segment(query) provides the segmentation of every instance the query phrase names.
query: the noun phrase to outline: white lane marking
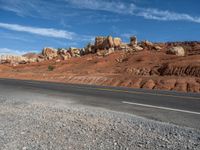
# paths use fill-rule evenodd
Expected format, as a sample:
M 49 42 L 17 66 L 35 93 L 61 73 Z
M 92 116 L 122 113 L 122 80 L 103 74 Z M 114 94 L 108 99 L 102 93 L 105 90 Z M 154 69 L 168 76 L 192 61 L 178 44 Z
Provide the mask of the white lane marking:
M 35 82 L 26 81 L 28 82 L 25 83 L 35 84 Z
M 177 109 L 165 107 L 157 106 L 145 104 L 136 103 L 124 101 L 122 101 L 122 103 L 127 104 L 135 105 L 140 106 L 152 108 L 154 108 L 166 110 L 174 111 L 188 113 L 193 114 L 200 115 L 200 112 L 197 112 L 185 110 Z

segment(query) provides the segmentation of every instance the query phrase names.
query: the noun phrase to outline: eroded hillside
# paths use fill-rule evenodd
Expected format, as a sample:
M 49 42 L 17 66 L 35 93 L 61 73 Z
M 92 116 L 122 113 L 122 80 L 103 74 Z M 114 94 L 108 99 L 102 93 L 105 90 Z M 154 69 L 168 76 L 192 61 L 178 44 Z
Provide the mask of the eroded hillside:
M 16 59 L 12 60 L 12 57 L 5 56 L 1 59 L 0 72 L 0 77 L 7 78 L 15 78 L 24 79 L 43 80 L 70 83 L 93 84 L 99 85 L 122 86 L 136 88 L 161 89 L 164 90 L 173 90 L 187 92 L 200 92 L 200 42 L 185 42 L 163 43 L 152 43 L 147 41 L 143 41 L 138 43 L 136 37 L 130 37 L 130 43 L 123 43 L 120 38 L 114 38 L 110 37 L 97 37 L 94 44 L 88 44 L 85 48 L 77 49 L 79 48 L 61 49 L 44 48 L 41 54 L 26 54 L 16 61 Z

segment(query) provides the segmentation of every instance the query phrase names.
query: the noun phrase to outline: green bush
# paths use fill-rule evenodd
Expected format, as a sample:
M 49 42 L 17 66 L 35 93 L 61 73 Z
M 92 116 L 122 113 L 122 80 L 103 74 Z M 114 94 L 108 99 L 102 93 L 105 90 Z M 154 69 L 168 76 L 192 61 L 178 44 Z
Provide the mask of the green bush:
M 54 66 L 50 65 L 49 64 L 48 69 L 50 71 L 52 71 L 56 68 Z

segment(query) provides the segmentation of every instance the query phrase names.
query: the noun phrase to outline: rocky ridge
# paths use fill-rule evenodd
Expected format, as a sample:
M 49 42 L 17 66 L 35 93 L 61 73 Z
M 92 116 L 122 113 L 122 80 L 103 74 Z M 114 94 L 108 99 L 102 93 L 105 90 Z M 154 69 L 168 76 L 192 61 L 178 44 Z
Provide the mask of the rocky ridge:
M 39 54 L 26 55 L 26 54 L 22 56 L 2 55 L 0 61 L 1 64 L 11 64 L 15 65 L 20 64 L 25 64 L 35 62 L 39 62 L 47 60 L 67 60 L 71 58 L 72 57 L 80 57 L 84 55 L 92 53 L 96 53 L 99 56 L 105 56 L 110 54 L 118 50 L 135 52 L 145 50 L 154 50 L 159 51 L 164 50 L 168 54 L 176 55 L 179 56 L 196 55 L 200 54 L 200 43 L 198 42 L 185 42 L 157 43 L 153 43 L 146 40 L 145 41 L 137 42 L 137 37 L 134 36 L 130 37 L 130 43 L 125 43 L 118 37 L 114 37 L 110 36 L 106 37 L 102 36 L 99 36 L 95 38 L 95 42 L 94 43 L 90 43 L 84 48 L 72 48 L 74 47 L 66 48 L 61 48 L 57 49 L 48 47 L 43 48 L 42 52 Z
M 15 56 L 2 56 L 1 58 L 0 73 L 0 77 L 20 78 L 55 81 L 71 83 L 92 84 L 114 86 L 121 86 L 139 88 L 173 90 L 185 92 L 200 92 L 200 42 L 179 42 L 157 43 L 153 43 L 149 41 L 140 41 L 138 42 L 135 36 L 130 37 L 130 43 L 124 43 L 120 38 L 111 36 L 105 37 L 95 37 L 95 42 L 87 44 L 84 48 L 61 48 L 57 49 L 51 48 L 44 48 L 40 54 L 31 53 L 21 56 L 13 57 Z M 51 73 L 47 70 L 48 66 L 55 68 Z

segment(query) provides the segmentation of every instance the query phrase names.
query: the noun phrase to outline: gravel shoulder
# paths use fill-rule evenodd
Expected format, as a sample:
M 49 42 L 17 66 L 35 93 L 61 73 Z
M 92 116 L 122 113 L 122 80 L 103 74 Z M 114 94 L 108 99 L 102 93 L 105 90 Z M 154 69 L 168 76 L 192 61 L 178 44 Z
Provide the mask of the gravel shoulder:
M 195 129 L 181 127 L 170 124 L 154 121 L 132 115 L 105 110 L 107 109 L 90 107 L 77 104 L 70 101 L 64 101 L 61 99 L 51 100 L 44 96 L 41 101 L 39 97 L 35 99 L 30 99 L 27 97 L 23 98 L 19 98 L 8 95 L 4 95 L 0 97 L 0 150 L 9 150 L 13 149 L 26 150 L 32 150 L 39 149 L 43 150 L 50 149 L 58 150 L 65 149 L 73 149 L 77 150 L 86 149 L 139 149 L 180 149 L 182 150 L 187 149 L 196 150 L 200 149 L 200 131 Z

